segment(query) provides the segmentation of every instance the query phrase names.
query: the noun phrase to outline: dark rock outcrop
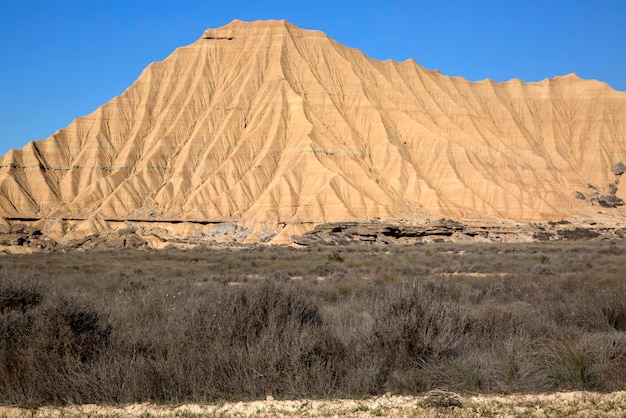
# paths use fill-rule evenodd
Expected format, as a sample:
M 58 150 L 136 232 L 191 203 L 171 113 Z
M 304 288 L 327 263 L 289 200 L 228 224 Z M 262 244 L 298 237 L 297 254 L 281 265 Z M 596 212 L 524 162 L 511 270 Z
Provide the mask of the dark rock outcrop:
M 599 195 L 592 200 L 599 205 L 605 208 L 615 208 L 624 205 L 624 201 L 620 198 L 612 194 L 608 195 Z

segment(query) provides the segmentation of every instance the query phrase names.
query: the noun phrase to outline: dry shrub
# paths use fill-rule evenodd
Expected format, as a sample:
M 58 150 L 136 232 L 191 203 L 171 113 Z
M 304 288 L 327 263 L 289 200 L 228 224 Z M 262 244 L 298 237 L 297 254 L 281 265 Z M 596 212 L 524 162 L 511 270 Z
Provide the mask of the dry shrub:
M 196 306 L 186 311 L 186 319 L 188 339 L 197 345 L 192 351 L 203 351 L 205 366 L 222 393 L 215 393 L 216 396 L 262 397 L 269 393 L 275 396 L 301 396 L 307 392 L 314 396 L 321 396 L 334 392 L 339 382 L 344 353 L 344 347 L 330 332 L 318 308 L 293 285 L 264 281 L 244 287 L 225 288 L 209 299 L 196 301 Z M 230 356 L 227 350 L 234 350 L 234 355 Z
M 179 402 L 191 399 L 241 399 L 262 398 L 269 394 L 282 397 L 323 396 L 336 392 L 344 372 L 344 347 L 330 331 L 317 307 L 293 285 L 262 280 L 239 286 L 216 286 L 183 299 L 177 304 L 162 306 L 170 312 L 160 323 L 152 324 L 157 328 L 152 332 L 138 332 L 130 345 L 131 335 L 119 335 L 121 348 L 125 351 L 121 358 L 132 359 L 132 368 L 121 367 L 124 371 L 112 375 L 108 385 L 113 388 L 125 385 L 127 392 L 115 396 L 116 401 L 130 402 L 145 399 L 161 402 Z
M 389 288 L 385 296 L 384 303 L 373 313 L 375 321 L 371 346 L 372 355 L 380 361 L 379 370 L 376 380 L 375 392 L 392 389 L 404 391 L 425 389 L 433 386 L 433 374 L 437 375 L 437 370 L 429 365 L 447 358 L 454 358 L 460 355 L 469 329 L 469 318 L 463 307 L 447 302 L 440 302 L 436 296 L 446 291 L 430 281 L 423 281 L 404 288 L 398 286 Z
M 0 374 L 1 378 L 0 401 L 9 402 L 15 397 L 23 404 L 78 402 L 88 401 L 97 391 L 89 369 L 108 349 L 109 338 L 111 329 L 106 317 L 91 306 L 63 296 L 55 297 L 50 291 L 27 275 L 20 276 L 3 273 L 0 278 L 0 298 L 2 305 L 0 312 L 0 334 L 2 341 L 0 348 Z

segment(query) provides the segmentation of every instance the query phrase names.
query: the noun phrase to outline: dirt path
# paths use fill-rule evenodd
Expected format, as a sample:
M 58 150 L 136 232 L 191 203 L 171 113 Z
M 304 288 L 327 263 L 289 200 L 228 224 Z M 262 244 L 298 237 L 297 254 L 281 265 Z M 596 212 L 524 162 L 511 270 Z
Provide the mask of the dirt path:
M 448 392 L 433 391 L 421 396 L 387 396 L 358 400 L 293 400 L 285 401 L 275 400 L 270 397 L 264 401 L 207 404 L 203 405 L 193 404 L 160 406 L 151 404 L 137 404 L 122 406 L 85 405 L 60 408 L 47 407 L 33 410 L 5 407 L 0 407 L 0 417 L 68 417 L 79 416 L 102 417 L 132 417 L 136 416 L 169 417 L 195 417 L 206 416 L 235 417 L 293 417 L 297 416 L 350 417 L 418 417 L 449 416 L 478 417 L 489 416 L 508 417 L 531 416 L 561 416 L 626 417 L 626 391 L 607 394 L 584 392 L 572 392 L 537 395 L 511 395 L 507 396 L 487 395 L 459 395 Z

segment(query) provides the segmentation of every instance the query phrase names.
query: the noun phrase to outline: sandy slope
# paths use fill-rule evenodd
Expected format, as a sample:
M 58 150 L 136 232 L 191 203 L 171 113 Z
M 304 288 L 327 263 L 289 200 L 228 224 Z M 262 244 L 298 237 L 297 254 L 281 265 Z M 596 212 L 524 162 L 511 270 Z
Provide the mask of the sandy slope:
M 515 395 L 503 396 L 491 395 L 461 396 L 449 393 L 443 396 L 438 395 L 408 396 L 392 396 L 359 400 L 312 400 L 278 401 L 274 400 L 203 405 L 160 406 L 149 404 L 137 404 L 119 407 L 88 405 L 59 408 L 42 408 L 34 410 L 0 407 L 0 416 L 13 417 L 38 417 L 107 416 L 111 417 L 146 416 L 169 417 L 179 416 L 266 417 L 318 416 L 337 417 L 347 416 L 356 417 L 370 417 L 374 416 L 399 417 L 461 416 L 468 417 L 495 416 L 503 417 L 540 416 L 621 417 L 626 413 L 626 392 L 603 394 L 584 392 L 570 392 L 540 395 Z
M 283 21 L 234 22 L 222 28 L 207 30 L 198 41 L 174 51 L 166 60 L 149 65 L 131 87 L 90 115 L 77 119 L 47 139 L 31 143 L 0 158 L 0 216 L 136 219 L 236 221 L 253 229 L 252 242 L 262 227 L 283 230 L 281 240 L 323 222 L 373 218 L 414 220 L 432 216 L 471 219 L 545 220 L 567 218 L 592 219 L 600 209 L 589 200 L 594 195 L 611 195 L 610 184 L 618 198 L 626 196 L 612 167 L 626 158 L 626 94 L 595 80 L 583 80 L 572 74 L 534 83 L 481 81 L 473 82 L 424 69 L 415 62 L 376 61 L 337 43 L 320 32 L 300 29 Z M 620 221 L 626 212 L 621 208 L 604 210 L 604 215 Z

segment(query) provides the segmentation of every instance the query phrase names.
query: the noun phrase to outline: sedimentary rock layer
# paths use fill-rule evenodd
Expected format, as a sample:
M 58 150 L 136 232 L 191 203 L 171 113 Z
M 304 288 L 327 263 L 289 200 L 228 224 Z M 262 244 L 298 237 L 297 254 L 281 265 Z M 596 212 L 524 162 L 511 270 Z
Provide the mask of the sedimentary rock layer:
M 561 219 L 624 218 L 621 199 L 626 196 L 616 164 L 626 160 L 626 95 L 599 81 L 583 80 L 573 74 L 531 83 L 512 80 L 501 84 L 490 80 L 473 82 L 421 68 L 415 61 L 378 61 L 336 42 L 320 32 L 300 29 L 284 21 L 238 22 L 206 31 L 196 42 L 176 50 L 164 61 L 151 64 L 124 93 L 42 141 L 35 141 L 0 158 L 0 217 L 138 220 L 236 222 L 251 228 L 253 241 L 262 227 L 283 231 L 282 240 L 326 222 L 380 219 L 418 220 L 430 217 L 540 221 Z

